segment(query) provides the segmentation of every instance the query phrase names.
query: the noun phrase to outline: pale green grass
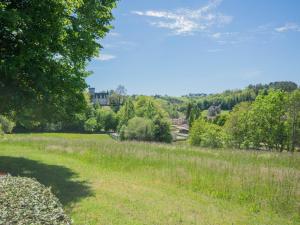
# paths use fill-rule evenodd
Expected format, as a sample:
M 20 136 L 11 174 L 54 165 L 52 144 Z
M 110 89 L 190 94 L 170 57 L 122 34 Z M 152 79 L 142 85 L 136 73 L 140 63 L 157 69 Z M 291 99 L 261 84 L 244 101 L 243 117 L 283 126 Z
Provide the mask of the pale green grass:
M 215 150 L 192 148 L 188 146 L 130 142 L 117 142 L 104 135 L 58 134 L 19 134 L 17 135 L 8 135 L 0 143 L 0 171 L 10 172 L 14 175 L 31 176 L 35 177 L 41 182 L 48 186 L 52 186 L 53 192 L 59 197 L 76 224 L 217 224 L 300 224 L 300 154 L 226 150 Z

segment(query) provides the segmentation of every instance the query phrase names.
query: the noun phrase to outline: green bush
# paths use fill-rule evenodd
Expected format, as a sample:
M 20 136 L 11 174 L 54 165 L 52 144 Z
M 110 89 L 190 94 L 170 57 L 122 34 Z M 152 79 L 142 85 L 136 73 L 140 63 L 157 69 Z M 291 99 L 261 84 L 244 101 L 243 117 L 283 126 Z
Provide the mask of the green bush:
M 3 128 L 2 130 L 2 125 L 0 123 L 0 138 L 4 135 Z
M 124 131 L 124 139 L 132 140 L 145 141 L 150 141 L 154 139 L 154 135 L 153 130 L 154 126 L 152 121 L 148 119 L 139 117 L 134 117 L 128 121 L 128 124 Z
M 107 131 L 105 132 L 113 130 L 114 131 L 117 129 L 118 121 L 116 113 L 109 107 L 104 107 L 96 110 L 97 128 L 97 130 L 101 131 L 102 130 Z
M 21 177 L 3 176 L 5 177 L 0 177 L 0 224 L 32 224 L 55 225 L 67 225 L 71 224 L 71 220 L 66 216 L 58 199 L 51 193 L 50 189 L 41 184 L 34 179 Z
M 190 144 L 197 146 L 207 147 L 218 148 L 223 147 L 226 139 L 226 136 L 223 130 L 220 126 L 207 122 L 201 118 L 194 122 L 190 132 L 190 135 L 189 140 Z
M 11 133 L 14 127 L 15 127 L 15 123 L 7 117 L 2 115 L 0 115 L 0 122 L 2 129 L 4 133 Z
M 96 118 L 92 117 L 93 118 L 89 118 L 86 122 L 85 120 L 84 126 L 84 130 L 90 132 L 94 132 L 96 130 L 97 126 L 97 122 Z
M 172 136 L 170 127 L 170 123 L 167 119 L 156 116 L 153 120 L 154 127 L 153 130 L 154 136 L 154 140 L 160 142 L 165 142 L 169 143 L 172 142 Z

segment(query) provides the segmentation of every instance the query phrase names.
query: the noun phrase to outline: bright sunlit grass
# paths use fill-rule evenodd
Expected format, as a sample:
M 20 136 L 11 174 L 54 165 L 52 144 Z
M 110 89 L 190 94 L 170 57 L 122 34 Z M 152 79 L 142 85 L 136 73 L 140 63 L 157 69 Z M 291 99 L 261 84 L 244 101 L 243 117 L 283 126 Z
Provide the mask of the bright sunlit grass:
M 13 175 L 32 176 L 36 178 L 47 186 L 52 186 L 53 192 L 59 197 L 65 208 L 76 224 L 227 224 L 300 224 L 299 212 L 300 208 L 300 154 L 247 151 L 201 149 L 182 145 L 173 145 L 150 143 L 126 142 L 116 142 L 106 135 L 58 134 L 17 134 L 6 136 L 4 140 L 0 142 L 0 171 L 8 172 Z

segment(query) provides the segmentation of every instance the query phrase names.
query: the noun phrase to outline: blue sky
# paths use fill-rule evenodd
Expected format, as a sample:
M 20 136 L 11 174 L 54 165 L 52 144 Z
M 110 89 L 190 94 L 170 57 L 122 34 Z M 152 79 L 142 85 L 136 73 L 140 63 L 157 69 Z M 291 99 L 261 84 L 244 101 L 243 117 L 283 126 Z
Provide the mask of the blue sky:
M 114 89 L 120 84 L 125 86 L 130 94 L 165 94 L 178 96 L 190 93 L 215 93 L 230 89 L 243 88 L 249 84 L 266 83 L 273 81 L 288 80 L 300 83 L 300 0 L 254 0 L 248 1 L 234 0 L 122 0 L 118 4 L 118 8 L 113 11 L 115 18 L 113 24 L 115 28 L 101 42 L 104 47 L 101 51 L 100 56 L 90 61 L 88 69 L 94 73 L 87 80 L 88 84 L 94 87 L 99 91 L 103 90 Z

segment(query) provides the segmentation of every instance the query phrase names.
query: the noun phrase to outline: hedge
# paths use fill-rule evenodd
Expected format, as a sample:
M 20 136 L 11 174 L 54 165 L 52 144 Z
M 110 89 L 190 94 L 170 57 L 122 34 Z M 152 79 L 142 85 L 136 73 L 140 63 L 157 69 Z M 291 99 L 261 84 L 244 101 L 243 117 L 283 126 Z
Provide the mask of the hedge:
M 11 225 L 15 224 L 18 225 L 28 224 L 41 225 L 67 225 L 71 224 L 71 220 L 69 218 L 64 212 L 61 204 L 58 199 L 52 194 L 50 189 L 41 184 L 34 179 L 22 177 L 15 177 L 9 175 L 0 177 L 0 224 Z

